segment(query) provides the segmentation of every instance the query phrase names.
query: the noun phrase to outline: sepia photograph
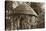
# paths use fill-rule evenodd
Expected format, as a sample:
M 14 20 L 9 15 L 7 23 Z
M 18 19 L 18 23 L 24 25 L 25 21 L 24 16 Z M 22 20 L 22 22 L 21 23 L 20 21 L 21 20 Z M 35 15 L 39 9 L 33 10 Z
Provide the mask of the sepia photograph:
M 38 29 L 41 28 L 39 29 L 45 28 L 45 3 L 43 2 L 30 2 L 26 1 L 28 2 L 24 1 L 5 1 L 5 29 L 6 31 L 13 30 L 20 30 L 33 29 Z

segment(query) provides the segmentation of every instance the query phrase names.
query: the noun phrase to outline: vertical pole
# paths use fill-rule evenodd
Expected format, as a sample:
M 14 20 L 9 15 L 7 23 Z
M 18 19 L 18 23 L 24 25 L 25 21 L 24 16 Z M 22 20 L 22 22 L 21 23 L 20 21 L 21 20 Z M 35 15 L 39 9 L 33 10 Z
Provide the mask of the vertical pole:
M 32 28 L 36 28 L 35 25 L 35 16 L 32 16 Z
M 15 18 L 11 18 L 11 30 L 13 30 L 13 19 Z
M 20 20 L 20 29 L 22 29 L 22 17 Z

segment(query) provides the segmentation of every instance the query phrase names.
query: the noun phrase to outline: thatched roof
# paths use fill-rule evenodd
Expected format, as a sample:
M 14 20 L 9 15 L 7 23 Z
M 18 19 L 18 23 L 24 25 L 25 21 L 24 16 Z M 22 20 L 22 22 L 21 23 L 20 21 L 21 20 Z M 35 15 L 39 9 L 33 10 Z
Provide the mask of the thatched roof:
M 37 13 L 28 5 L 26 4 L 22 4 L 17 7 L 15 9 L 14 13 L 19 13 L 28 14 L 37 16 Z

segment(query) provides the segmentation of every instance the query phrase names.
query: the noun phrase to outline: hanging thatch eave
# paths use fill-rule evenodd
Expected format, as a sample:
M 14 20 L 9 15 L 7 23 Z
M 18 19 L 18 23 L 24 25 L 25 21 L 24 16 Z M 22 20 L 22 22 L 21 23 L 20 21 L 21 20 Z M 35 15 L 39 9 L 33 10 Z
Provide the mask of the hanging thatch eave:
M 22 14 L 20 13 L 27 14 L 38 16 L 36 12 L 28 5 L 26 4 L 21 4 L 14 9 L 14 13 L 19 13 Z

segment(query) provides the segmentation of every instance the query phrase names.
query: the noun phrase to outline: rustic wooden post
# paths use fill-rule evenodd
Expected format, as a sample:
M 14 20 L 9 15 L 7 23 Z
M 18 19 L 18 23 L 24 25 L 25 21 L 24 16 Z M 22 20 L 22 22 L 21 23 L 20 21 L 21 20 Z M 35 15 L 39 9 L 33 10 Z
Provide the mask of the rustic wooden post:
M 35 24 L 36 25 L 35 21 L 36 23 L 36 17 L 34 16 L 32 16 L 32 28 L 36 28 Z

